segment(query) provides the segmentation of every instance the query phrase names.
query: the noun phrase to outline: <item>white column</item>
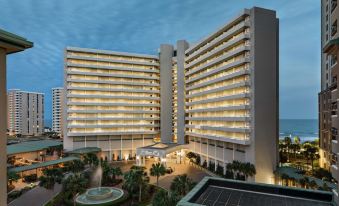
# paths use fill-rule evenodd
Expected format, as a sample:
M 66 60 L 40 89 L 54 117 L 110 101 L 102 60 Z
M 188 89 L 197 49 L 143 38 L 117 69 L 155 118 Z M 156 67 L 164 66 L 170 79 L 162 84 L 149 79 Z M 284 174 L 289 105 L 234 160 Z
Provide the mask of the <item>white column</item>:
M 0 115 L 1 113 L 0 120 L 0 154 L 0 205 L 7 205 L 7 168 L 6 164 L 7 160 L 6 147 L 7 139 L 6 135 L 7 123 L 7 105 L 6 84 L 6 50 L 2 48 L 0 48 Z

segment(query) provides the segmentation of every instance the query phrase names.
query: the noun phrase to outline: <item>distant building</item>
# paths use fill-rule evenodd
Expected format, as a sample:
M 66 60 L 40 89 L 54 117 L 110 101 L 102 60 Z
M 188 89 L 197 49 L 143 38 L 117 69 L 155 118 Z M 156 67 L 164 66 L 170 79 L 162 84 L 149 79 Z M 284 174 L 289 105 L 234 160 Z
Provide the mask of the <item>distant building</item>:
M 62 127 L 63 123 L 63 109 L 64 93 L 64 89 L 61 87 L 57 87 L 59 88 L 52 88 L 52 131 L 53 131 L 57 133 L 61 136 L 62 136 L 62 131 L 63 131 Z
M 31 92 L 23 91 L 16 89 L 12 89 L 8 91 L 7 99 L 8 115 L 7 117 L 8 121 L 8 130 L 10 135 L 36 136 L 43 134 L 44 130 L 44 94 L 42 93 Z

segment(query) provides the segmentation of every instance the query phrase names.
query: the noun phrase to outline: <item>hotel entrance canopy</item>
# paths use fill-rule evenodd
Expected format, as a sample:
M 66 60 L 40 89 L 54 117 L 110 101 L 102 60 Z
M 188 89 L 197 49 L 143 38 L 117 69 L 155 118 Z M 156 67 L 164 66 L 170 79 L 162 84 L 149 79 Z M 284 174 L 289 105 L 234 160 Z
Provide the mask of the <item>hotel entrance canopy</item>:
M 149 156 L 154 157 L 165 158 L 167 154 L 168 154 L 172 153 L 176 151 L 181 151 L 179 150 L 184 149 L 185 145 L 182 145 L 174 143 L 157 143 L 155 144 L 143 147 L 137 148 L 136 155 L 139 156 Z

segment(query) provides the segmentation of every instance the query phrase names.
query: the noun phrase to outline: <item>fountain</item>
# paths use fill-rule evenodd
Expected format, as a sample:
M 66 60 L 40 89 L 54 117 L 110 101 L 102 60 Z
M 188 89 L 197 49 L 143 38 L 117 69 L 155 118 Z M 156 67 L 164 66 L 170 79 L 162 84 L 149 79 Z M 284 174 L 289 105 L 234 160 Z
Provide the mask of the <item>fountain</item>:
M 86 192 L 78 196 L 75 200 L 78 205 L 104 205 L 108 204 L 113 203 L 121 198 L 124 194 L 124 193 L 121 189 L 113 187 L 103 187 L 101 186 L 102 174 L 102 168 L 100 162 L 99 165 L 96 170 L 93 176 L 92 181 L 98 186 L 86 190 Z

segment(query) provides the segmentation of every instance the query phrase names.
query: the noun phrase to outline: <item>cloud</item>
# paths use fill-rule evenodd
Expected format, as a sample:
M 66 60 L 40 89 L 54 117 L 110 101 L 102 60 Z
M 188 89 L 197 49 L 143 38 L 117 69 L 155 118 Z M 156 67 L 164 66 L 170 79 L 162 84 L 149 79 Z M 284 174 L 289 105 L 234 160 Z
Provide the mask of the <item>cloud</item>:
M 22 53 L 14 54 L 9 57 L 8 88 L 17 88 L 38 91 L 46 93 L 46 118 L 51 120 L 51 87 L 63 86 L 63 63 L 64 47 L 73 46 L 156 54 L 160 43 L 174 43 L 179 39 L 185 39 L 191 42 L 195 42 L 214 31 L 240 12 L 245 7 L 249 8 L 255 5 L 277 10 L 281 23 L 280 32 L 280 48 L 281 102 L 282 116 L 293 118 L 316 117 L 317 112 L 313 105 L 317 104 L 316 93 L 319 87 L 320 71 L 320 31 L 320 8 L 319 2 L 306 0 L 294 1 L 278 1 L 260 0 L 256 1 L 206 0 L 151 0 L 147 1 L 133 0 L 124 1 L 114 0 L 93 1 L 87 0 L 74 0 L 44 1 L 28 0 L 24 1 L 16 0 L 0 0 L 1 9 L 0 18 L 0 27 L 14 33 L 21 35 L 34 42 L 34 47 Z M 296 101 L 301 96 L 310 101 L 310 108 L 301 101 Z M 294 99 L 292 104 L 290 99 Z

